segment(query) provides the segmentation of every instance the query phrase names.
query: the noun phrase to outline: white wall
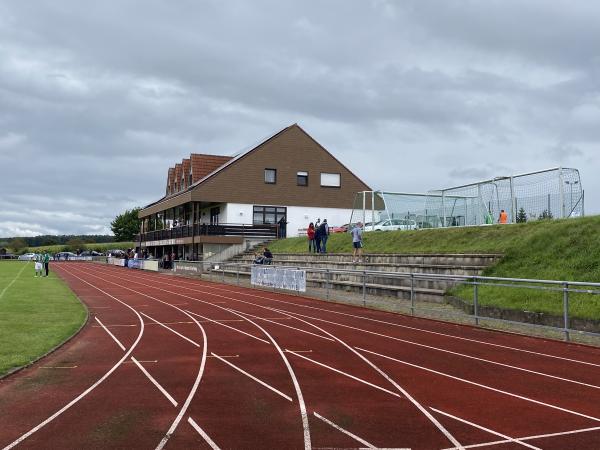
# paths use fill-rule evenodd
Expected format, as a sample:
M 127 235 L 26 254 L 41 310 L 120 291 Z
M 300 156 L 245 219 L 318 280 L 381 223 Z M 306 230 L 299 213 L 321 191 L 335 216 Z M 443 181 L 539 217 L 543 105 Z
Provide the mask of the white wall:
M 287 226 L 287 237 L 295 237 L 299 235 L 305 236 L 305 231 L 299 231 L 307 228 L 310 222 L 315 223 L 318 218 L 327 220 L 329 226 L 338 226 L 349 223 L 352 212 L 352 209 L 302 207 L 292 206 L 287 209 L 288 213 L 287 220 L 289 222 Z
M 252 224 L 253 218 L 253 205 L 249 204 L 243 204 L 229 203 L 227 204 L 222 204 L 221 207 L 220 222 L 224 223 L 235 224 Z

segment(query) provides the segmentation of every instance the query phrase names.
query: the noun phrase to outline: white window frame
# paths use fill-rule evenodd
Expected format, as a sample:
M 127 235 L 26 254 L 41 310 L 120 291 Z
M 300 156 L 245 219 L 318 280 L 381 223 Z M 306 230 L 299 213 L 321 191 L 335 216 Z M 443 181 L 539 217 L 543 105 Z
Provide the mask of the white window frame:
M 320 172 L 320 183 L 321 187 L 333 187 L 337 188 L 341 187 L 341 173 L 330 173 Z

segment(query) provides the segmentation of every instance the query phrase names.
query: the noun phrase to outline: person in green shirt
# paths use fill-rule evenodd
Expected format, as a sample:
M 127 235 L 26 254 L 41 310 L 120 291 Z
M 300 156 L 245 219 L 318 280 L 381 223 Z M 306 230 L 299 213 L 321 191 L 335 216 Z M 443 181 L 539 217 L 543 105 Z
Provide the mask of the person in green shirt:
M 48 253 L 49 252 L 45 252 L 43 256 L 43 260 L 45 272 L 45 276 L 47 277 L 49 273 L 49 263 L 50 257 Z

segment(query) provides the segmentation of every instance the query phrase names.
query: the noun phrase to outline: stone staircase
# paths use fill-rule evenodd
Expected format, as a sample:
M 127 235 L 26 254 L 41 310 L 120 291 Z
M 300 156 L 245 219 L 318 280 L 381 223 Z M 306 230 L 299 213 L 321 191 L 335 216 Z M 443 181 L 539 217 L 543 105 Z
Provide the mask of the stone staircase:
M 410 300 L 411 289 L 415 289 L 415 300 L 441 302 L 446 291 L 460 281 L 455 280 L 431 277 L 424 275 L 474 276 L 480 274 L 482 270 L 498 261 L 502 255 L 494 254 L 365 254 L 362 263 L 353 263 L 351 254 L 314 254 L 298 253 L 296 254 L 274 254 L 273 265 L 282 266 L 307 268 L 307 286 L 326 289 L 338 289 L 358 293 L 364 290 L 367 295 L 391 296 Z M 244 264 L 238 268 L 226 269 L 232 275 L 250 277 L 250 266 L 253 261 L 253 251 L 248 251 L 233 258 L 228 262 Z M 409 274 L 415 274 L 412 278 Z

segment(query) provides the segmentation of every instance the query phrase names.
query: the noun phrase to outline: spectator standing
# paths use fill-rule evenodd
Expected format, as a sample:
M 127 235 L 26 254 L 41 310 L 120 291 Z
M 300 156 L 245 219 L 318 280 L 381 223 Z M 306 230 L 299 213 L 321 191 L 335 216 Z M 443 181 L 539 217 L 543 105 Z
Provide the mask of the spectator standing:
M 311 222 L 308 227 L 307 231 L 308 241 L 308 249 L 309 253 L 313 251 L 316 252 L 315 241 L 315 228 L 313 222 Z
M 38 276 L 41 277 L 42 275 L 42 260 L 41 255 L 36 253 L 33 258 L 35 262 L 34 263 L 35 275 L 33 276 L 38 277 Z
M 282 239 L 286 238 L 287 235 L 286 228 L 287 223 L 285 215 L 278 221 L 278 238 Z
M 322 224 L 320 225 L 319 230 L 320 228 L 321 242 L 321 253 L 327 253 L 326 246 L 329 234 L 329 226 L 327 222 L 327 219 L 324 219 Z
M 315 247 L 315 252 L 320 254 L 321 250 L 321 237 L 322 239 L 321 231 L 321 227 L 316 225 L 315 226 L 315 237 L 314 241 Z M 319 222 L 318 220 L 317 225 Z
M 353 261 L 354 263 L 358 262 L 362 262 L 362 250 L 363 246 L 362 237 L 362 223 L 358 222 L 354 227 L 351 232 L 352 236 L 353 248 Z M 358 259 L 356 258 L 358 255 Z
M 49 274 L 49 266 L 50 256 L 48 252 L 46 251 L 43 256 L 43 261 L 45 272 L 45 276 L 46 278 Z

